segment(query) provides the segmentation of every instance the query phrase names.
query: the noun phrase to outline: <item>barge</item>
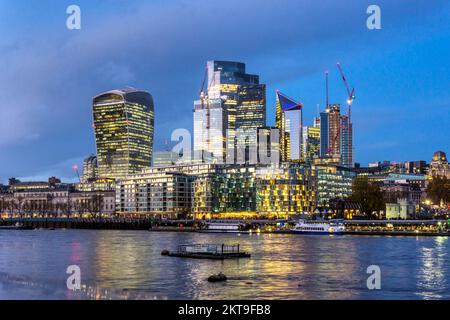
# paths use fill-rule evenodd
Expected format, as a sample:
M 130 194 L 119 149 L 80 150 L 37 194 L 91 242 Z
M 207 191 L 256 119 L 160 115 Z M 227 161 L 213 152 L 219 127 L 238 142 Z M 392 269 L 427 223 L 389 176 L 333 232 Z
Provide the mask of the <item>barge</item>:
M 186 258 L 203 259 L 207 259 L 222 260 L 226 259 L 247 258 L 251 256 L 249 253 L 241 251 L 239 244 L 232 245 L 220 244 L 191 244 L 189 245 L 179 245 L 176 251 L 172 251 L 164 250 L 161 254 L 166 256 Z

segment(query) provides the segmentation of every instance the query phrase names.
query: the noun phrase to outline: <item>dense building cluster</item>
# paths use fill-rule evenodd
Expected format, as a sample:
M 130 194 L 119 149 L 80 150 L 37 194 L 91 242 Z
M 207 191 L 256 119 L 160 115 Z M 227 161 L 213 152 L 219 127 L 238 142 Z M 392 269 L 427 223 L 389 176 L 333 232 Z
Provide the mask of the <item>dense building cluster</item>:
M 202 88 L 193 108 L 193 150 L 153 152 L 154 112 L 153 97 L 147 92 L 129 88 L 101 93 L 92 99 L 96 152 L 85 159 L 79 183 L 66 185 L 54 177 L 45 182 L 22 182 L 12 178 L 8 186 L 1 186 L 0 201 L 2 216 L 102 216 L 194 218 L 198 219 L 219 218 L 289 218 L 301 213 L 336 214 L 340 209 L 344 219 L 363 213 L 350 199 L 354 177 L 366 177 L 386 194 L 388 201 L 385 214 L 387 218 L 407 218 L 416 214 L 419 205 L 427 200 L 425 191 L 428 181 L 438 176 L 450 177 L 450 166 L 444 152 L 436 151 L 429 166 L 425 161 L 413 161 L 401 163 L 379 162 L 363 167 L 353 161 L 353 127 L 349 115 L 343 115 L 339 104 L 327 102 L 325 108 L 309 127 L 303 125 L 303 104 L 276 90 L 275 126 L 266 125 L 266 85 L 261 83 L 258 75 L 247 73 L 245 64 L 231 61 L 207 61 Z

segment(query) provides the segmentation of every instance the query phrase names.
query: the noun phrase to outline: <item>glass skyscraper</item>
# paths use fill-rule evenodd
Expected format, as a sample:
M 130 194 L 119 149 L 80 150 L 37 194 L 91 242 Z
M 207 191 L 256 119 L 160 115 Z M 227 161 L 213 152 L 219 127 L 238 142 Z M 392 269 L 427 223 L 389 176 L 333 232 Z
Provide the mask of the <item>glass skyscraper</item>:
M 93 115 L 97 154 L 98 176 L 101 178 L 121 179 L 131 174 L 139 172 L 144 168 L 150 167 L 152 158 L 154 123 L 154 108 L 152 96 L 147 92 L 134 89 L 122 89 L 120 90 L 114 90 L 100 94 L 93 98 Z
M 302 109 L 303 105 L 301 103 L 294 100 L 277 91 L 276 98 L 276 127 L 280 129 L 280 141 L 281 161 L 298 161 L 302 160 Z
M 203 160 L 207 153 L 209 159 L 211 154 L 219 163 L 223 162 L 225 156 L 226 148 L 227 111 L 221 99 L 209 99 L 207 101 L 196 100 L 194 104 L 194 157 L 198 160 Z
M 213 153 L 213 155 L 219 162 L 225 159 L 228 150 L 233 153 L 236 148 L 245 148 L 250 145 L 256 145 L 257 139 L 257 128 L 265 126 L 266 118 L 266 110 L 265 84 L 259 84 L 259 75 L 247 74 L 244 63 L 228 61 L 217 61 L 213 60 L 207 62 L 207 91 L 205 97 L 194 102 L 194 154 L 201 154 L 205 151 Z
M 305 162 L 311 163 L 315 159 L 319 157 L 320 151 L 320 128 L 316 127 L 304 126 L 303 129 L 303 158 Z
M 336 158 L 340 158 L 341 152 L 341 125 L 340 104 L 334 104 L 329 106 L 329 156 Z
M 341 164 L 346 167 L 353 167 L 353 142 L 352 129 L 352 125 L 349 121 L 349 117 L 345 115 L 341 117 Z
M 329 112 L 328 107 L 325 111 L 320 113 L 320 157 L 327 157 L 329 153 Z

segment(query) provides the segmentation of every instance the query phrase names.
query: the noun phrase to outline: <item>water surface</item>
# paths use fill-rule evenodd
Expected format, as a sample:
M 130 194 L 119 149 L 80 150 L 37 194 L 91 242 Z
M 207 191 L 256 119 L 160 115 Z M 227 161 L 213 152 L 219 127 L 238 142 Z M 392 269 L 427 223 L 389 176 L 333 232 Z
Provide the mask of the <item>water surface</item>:
M 450 299 L 450 243 L 447 237 L 330 236 L 264 234 L 241 235 L 100 230 L 42 230 L 22 231 L 0 230 L 0 299 Z M 242 249 L 253 254 L 250 259 L 215 261 L 167 257 L 160 254 L 163 249 L 176 249 L 177 245 L 191 243 L 239 243 Z M 82 291 L 74 293 L 67 290 L 66 283 L 67 277 L 66 270 L 69 265 L 78 265 L 81 270 Z M 366 281 L 368 276 L 366 272 L 368 265 L 378 265 L 381 269 L 381 290 L 367 290 Z M 222 271 L 230 279 L 224 283 L 208 283 L 206 277 Z

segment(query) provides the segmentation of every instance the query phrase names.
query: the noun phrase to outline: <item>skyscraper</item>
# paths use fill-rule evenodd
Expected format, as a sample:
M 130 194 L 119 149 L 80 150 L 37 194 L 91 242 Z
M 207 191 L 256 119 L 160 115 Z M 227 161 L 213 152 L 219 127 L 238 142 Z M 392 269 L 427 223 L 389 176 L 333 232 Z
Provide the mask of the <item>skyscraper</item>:
M 138 172 L 144 168 L 150 167 L 152 157 L 154 122 L 154 108 L 152 96 L 147 92 L 134 89 L 122 89 L 120 90 L 114 90 L 100 94 L 93 98 L 93 113 L 97 153 L 98 173 L 99 177 L 106 178 L 119 179 Z
M 303 158 L 305 162 L 312 162 L 312 160 L 319 157 L 320 153 L 320 128 L 316 127 L 304 126 L 303 129 L 303 141 L 302 146 Z
M 276 96 L 276 127 L 280 129 L 280 141 L 281 161 L 298 161 L 302 159 L 302 109 L 303 105 L 301 103 L 294 100 L 277 91 Z
M 83 183 L 87 183 L 96 179 L 97 177 L 97 158 L 96 156 L 92 154 L 83 161 L 83 168 L 82 172 L 81 181 Z
M 265 126 L 266 118 L 266 107 L 265 84 L 259 84 L 259 75 L 247 74 L 244 63 L 228 61 L 217 61 L 213 60 L 207 62 L 206 77 L 207 88 L 205 97 L 194 102 L 194 154 L 199 154 L 203 151 L 212 152 L 215 159 L 224 160 L 228 148 L 232 153 L 235 148 L 244 148 L 250 145 L 256 145 L 257 139 L 257 128 Z
M 280 130 L 275 127 L 262 127 L 258 128 L 257 147 L 257 164 L 271 164 L 278 165 L 280 161 L 280 139 L 279 134 Z
M 324 158 L 328 156 L 329 152 L 329 111 L 328 107 L 325 111 L 320 113 L 320 157 Z
M 194 156 L 196 160 L 201 160 L 205 158 L 205 154 L 211 154 L 219 163 L 224 161 L 226 150 L 226 133 L 228 115 L 225 107 L 221 99 L 211 99 L 205 98 L 206 101 L 198 100 L 194 102 Z
M 353 145 L 352 126 L 347 115 L 343 115 L 341 118 L 341 164 L 346 167 L 353 167 Z
M 339 158 L 341 154 L 341 126 L 340 105 L 338 104 L 334 104 L 329 106 L 329 156 L 335 158 Z

